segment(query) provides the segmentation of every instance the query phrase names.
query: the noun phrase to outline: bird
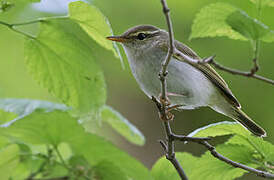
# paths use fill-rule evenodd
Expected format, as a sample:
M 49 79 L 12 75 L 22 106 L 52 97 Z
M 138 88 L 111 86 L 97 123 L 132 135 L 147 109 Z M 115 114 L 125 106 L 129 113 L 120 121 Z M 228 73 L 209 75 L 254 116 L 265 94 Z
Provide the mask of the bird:
M 167 68 L 168 73 L 167 80 L 167 93 L 168 100 L 171 106 L 176 105 L 180 105 L 177 110 L 194 109 L 201 107 L 209 107 L 217 112 L 229 117 L 238 122 L 253 134 L 260 137 L 265 137 L 266 133 L 264 129 L 257 124 L 241 110 L 241 106 L 239 102 L 233 94 L 224 80 L 208 63 L 199 63 L 202 59 L 190 48 L 184 44 L 174 39 L 175 53 L 172 54 L 170 62 Z M 161 94 L 161 84 L 159 80 L 159 73 L 162 67 L 162 63 L 165 59 L 167 55 L 169 47 L 169 34 L 167 31 L 151 25 L 139 25 L 129 29 L 119 36 L 110 36 L 106 38 L 109 40 L 119 42 L 122 46 L 128 59 L 130 68 L 132 73 L 143 92 L 149 97 L 159 97 Z

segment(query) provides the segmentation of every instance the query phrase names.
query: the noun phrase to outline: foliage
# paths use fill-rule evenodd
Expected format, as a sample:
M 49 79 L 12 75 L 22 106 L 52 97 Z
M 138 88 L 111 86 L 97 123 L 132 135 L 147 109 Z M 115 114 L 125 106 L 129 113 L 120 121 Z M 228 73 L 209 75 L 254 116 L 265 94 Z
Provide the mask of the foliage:
M 209 125 L 196 130 L 188 135 L 192 137 L 212 137 L 228 135 L 233 135 L 227 142 L 216 147 L 216 150 L 224 156 L 236 162 L 238 162 L 254 168 L 260 168 L 268 171 L 273 172 L 274 159 L 273 158 L 274 146 L 260 138 L 255 137 L 239 124 L 230 122 L 223 122 Z M 177 159 L 181 162 L 182 166 L 188 175 L 190 179 L 194 179 L 217 180 L 221 179 L 230 180 L 237 178 L 243 175 L 246 171 L 232 166 L 212 157 L 211 152 L 206 152 L 200 158 L 187 153 L 176 153 Z M 175 180 L 178 179 L 177 173 L 170 163 L 163 157 L 152 167 L 152 173 L 156 180 L 167 179 Z
M 13 176 L 18 168 L 22 168 L 18 163 L 24 158 L 24 166 L 28 167 L 29 165 L 36 164 L 38 159 L 41 161 L 38 169 L 31 170 L 27 168 L 21 169 L 21 173 L 26 174 L 26 178 L 35 172 L 35 177 L 45 177 L 75 176 L 80 174 L 84 177 L 85 173 L 91 176 L 102 176 L 101 172 L 107 171 L 118 179 L 125 179 L 125 177 L 129 177 L 133 179 L 151 179 L 149 172 L 142 164 L 131 157 L 114 146 L 109 142 L 101 138 L 96 135 L 85 132 L 82 126 L 78 123 L 77 118 L 71 116 L 68 109 L 63 105 L 40 101 L 12 100 L 8 100 L 2 100 L 1 104 L 5 104 L 11 112 L 16 113 L 20 109 L 24 112 L 18 115 L 17 120 L 5 127 L 1 128 L 0 134 L 2 146 L 1 147 L 1 153 L 5 154 L 5 158 L 1 159 L 2 164 L 5 164 L 5 168 L 16 169 L 9 174 L 5 173 L 0 173 L 6 176 Z M 74 163 L 77 157 L 81 157 L 85 164 L 81 166 Z M 22 150 L 17 146 L 22 146 L 28 150 L 27 154 Z M 102 179 L 111 179 L 112 176 L 103 175 Z M 50 174 L 44 175 L 45 171 L 49 171 Z M 71 167 L 78 166 L 75 171 Z M 13 107 L 13 102 L 18 107 Z M 7 101 L 12 102 L 8 106 Z M 68 144 L 64 148 L 64 143 Z M 9 143 L 5 142 L 9 139 Z M 4 177 L 0 179 L 8 179 Z M 28 110 L 29 106 L 32 109 Z M 103 116 L 108 117 L 108 115 Z M 25 173 L 26 171 L 30 173 Z
M 208 37 L 225 36 L 232 39 L 239 40 L 255 40 L 259 39 L 266 42 L 272 42 L 273 36 L 274 36 L 273 31 L 269 29 L 270 28 L 258 20 L 249 16 L 248 14 L 232 5 L 227 3 L 223 3 L 219 2 L 203 7 L 196 17 L 192 26 L 192 31 L 190 39 Z
M 97 135 L 86 132 L 79 122 L 84 118 L 94 121 L 101 121 L 108 124 L 131 142 L 140 145 L 144 145 L 144 137 L 141 132 L 120 114 L 110 107 L 105 105 L 106 97 L 106 86 L 102 70 L 94 58 L 95 48 L 98 44 L 114 53 L 116 57 L 120 58 L 118 49 L 110 42 L 104 38 L 111 35 L 111 29 L 107 20 L 97 8 L 83 2 L 74 2 L 70 4 L 70 11 L 68 17 L 45 18 L 32 22 L 41 24 L 37 36 L 29 35 L 20 31 L 25 37 L 25 63 L 30 73 L 38 83 L 65 104 L 59 104 L 45 101 L 21 99 L 0 99 L 0 106 L 1 127 L 0 134 L 0 150 L 1 158 L 0 167 L 1 179 L 51 178 L 66 177 L 86 179 L 121 179 L 151 179 L 150 173 L 142 164 Z M 106 31 L 97 31 L 96 27 L 101 27 Z
M 39 22 L 39 29 L 37 34 L 29 34 L 15 29 L 25 37 L 24 50 L 25 64 L 32 77 L 43 87 L 63 104 L 39 100 L 17 99 L 0 99 L 0 179 L 45 179 L 68 178 L 72 179 L 135 180 L 143 179 L 148 180 L 176 180 L 180 178 L 172 165 L 163 157 L 158 160 L 150 171 L 141 163 L 102 137 L 95 131 L 90 130 L 87 124 L 106 123 L 130 142 L 137 145 L 144 145 L 145 139 L 140 131 L 116 110 L 106 104 L 107 94 L 104 74 L 95 57 L 96 47 L 99 46 L 113 53 L 115 57 L 121 59 L 119 50 L 114 43 L 107 41 L 105 37 L 112 35 L 112 30 L 108 21 L 101 11 L 94 6 L 81 1 L 69 3 L 69 11 L 68 16 L 44 18 L 20 24 L 20 26 Z M 225 36 L 236 40 L 274 42 L 274 31 L 264 24 L 238 8 L 229 4 L 220 2 L 203 7 L 194 20 L 190 39 L 195 38 Z M 227 135 L 231 136 L 229 140 L 223 144 L 217 146 L 216 150 L 230 159 L 255 168 L 260 168 L 270 172 L 274 172 L 274 146 L 270 143 L 253 136 L 237 123 L 222 122 L 197 129 L 188 136 L 200 137 L 209 136 L 213 137 Z M 233 167 L 213 158 L 208 151 L 200 157 L 178 152 L 176 155 L 190 179 L 224 179 L 229 180 L 242 176 L 246 171 Z M 40 0 L 0 0 L 0 13 L 5 12 L 20 3 L 26 4 Z M 272 0 L 250 0 L 256 5 L 262 7 L 274 7 Z

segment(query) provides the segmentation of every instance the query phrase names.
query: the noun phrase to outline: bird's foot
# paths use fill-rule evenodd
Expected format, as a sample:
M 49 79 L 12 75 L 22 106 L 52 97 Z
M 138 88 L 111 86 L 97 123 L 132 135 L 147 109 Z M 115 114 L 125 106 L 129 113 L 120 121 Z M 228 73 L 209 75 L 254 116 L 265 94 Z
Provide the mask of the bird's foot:
M 168 106 L 167 111 L 169 111 L 169 112 L 176 109 L 181 107 L 185 105 L 179 104 L 177 105 Z
M 164 97 L 160 94 L 158 97 L 158 98 L 160 101 L 160 103 L 166 105 L 164 106 L 168 106 L 172 104 L 171 103 L 169 99 L 167 98 L 169 97 Z

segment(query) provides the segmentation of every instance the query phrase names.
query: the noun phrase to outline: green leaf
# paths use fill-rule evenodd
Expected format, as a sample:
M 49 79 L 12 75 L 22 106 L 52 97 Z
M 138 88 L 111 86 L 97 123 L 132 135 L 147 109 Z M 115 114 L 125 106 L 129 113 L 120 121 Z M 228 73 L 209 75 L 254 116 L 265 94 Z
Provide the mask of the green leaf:
M 91 37 L 99 44 L 103 47 L 107 49 L 112 51 L 117 58 L 120 58 L 121 62 L 123 62 L 122 61 L 119 50 L 114 42 L 112 42 L 106 39 L 106 37 L 113 35 L 112 30 L 110 26 L 110 24 L 106 17 L 95 7 L 87 3 L 80 1 L 76 1 L 78 2 L 73 2 L 69 4 L 69 18 L 71 19 L 80 25 L 88 34 Z
M 252 134 L 243 127 L 243 126 L 236 122 L 232 122 L 224 121 L 222 122 L 214 123 L 203 127 L 198 129 L 197 129 L 188 135 L 188 136 L 193 137 L 213 137 L 220 136 L 238 134 L 236 135 L 247 136 Z
M 0 134 L 0 149 L 8 145 L 9 143 L 10 145 L 10 142 L 8 138 L 4 136 L 1 136 Z
M 263 157 L 263 161 L 266 162 L 270 163 L 270 164 L 274 165 L 274 145 L 269 142 L 265 141 L 261 138 L 259 138 L 251 136 L 247 138 L 249 138 L 249 141 L 252 147 L 254 147 L 254 151 L 256 151 L 262 155 Z
M 65 110 L 63 111 L 69 110 L 69 108 L 62 104 L 48 102 L 48 101 L 33 100 L 25 99 L 18 99 L 6 98 L 4 99 L 0 99 L 0 110 L 4 111 L 4 112 L 12 114 L 6 124 L 5 124 L 1 126 L 6 127 L 17 120 L 29 115 L 33 112 L 38 109 L 42 109 L 46 112 L 49 112 L 57 109 L 58 110 Z M 14 117 L 13 119 L 11 118 Z
M 103 161 L 97 164 L 98 165 L 93 166 L 93 170 L 95 173 L 95 177 L 101 180 L 128 180 L 128 177 L 121 171 L 119 167 L 118 167 L 114 164 L 111 162 L 107 161 Z
M 45 144 L 49 145 L 58 146 L 61 142 L 65 142 L 78 136 L 77 133 L 80 133 L 84 130 L 78 125 L 77 121 L 73 118 L 66 112 L 60 110 L 56 110 L 51 112 L 46 112 L 42 110 L 37 110 L 29 115 L 15 122 L 7 128 L 1 130 L 7 135 L 15 137 L 19 139 L 25 143 L 32 144 Z
M 25 45 L 25 58 L 28 69 L 33 76 L 41 85 L 67 105 L 74 107 L 77 110 L 82 113 L 86 113 L 99 111 L 100 107 L 105 104 L 106 98 L 106 91 L 104 77 L 102 72 L 93 58 L 92 51 L 92 46 L 94 43 L 78 25 L 67 18 L 56 18 L 58 19 L 44 20 L 41 22 L 40 31 L 36 39 L 27 39 Z
M 0 179 L 3 180 L 8 180 L 9 178 L 12 174 L 14 169 L 15 169 L 19 162 L 19 147 L 15 144 L 11 145 L 10 145 L 0 150 Z
M 217 3 L 211 4 L 202 8 L 198 14 L 197 14 L 192 26 L 192 31 L 190 37 L 190 39 L 197 38 L 209 37 L 224 36 L 237 40 L 247 40 L 246 38 L 239 33 L 233 30 L 226 22 L 227 17 L 238 9 L 233 6 L 226 3 L 224 3 L 218 2 L 220 3 Z
M 261 6 L 267 6 L 274 7 L 274 0 L 249 0 L 252 2 L 258 6 L 261 2 Z
M 249 16 L 244 12 L 239 10 L 232 13 L 228 16 L 226 20 L 227 24 L 231 26 L 231 28 L 242 35 L 248 39 L 252 40 L 256 40 L 259 39 L 264 36 L 268 33 L 270 32 L 270 30 L 266 25 L 255 19 Z
M 256 156 L 256 160 L 259 166 L 260 165 L 261 166 L 267 163 L 270 164 L 274 164 L 274 145 L 258 137 L 254 137 L 250 132 L 245 130 L 240 124 L 233 122 L 219 122 L 221 123 L 217 123 L 206 126 L 198 129 L 188 135 L 189 136 L 200 137 L 211 136 L 211 137 L 227 135 L 233 135 L 233 137 L 228 140 L 225 144 L 225 146 L 240 146 L 245 147 L 245 149 L 253 153 L 254 154 L 249 157 L 253 157 Z
M 261 40 L 268 43 L 273 42 L 274 42 L 274 31 L 273 30 L 269 31 L 266 35 L 265 33 L 265 36 L 262 37 Z
M 138 180 L 144 179 L 145 180 L 153 180 L 147 168 L 139 162 L 114 146 L 109 142 L 100 137 L 86 132 L 84 136 L 72 139 L 68 142 L 71 146 L 74 153 L 81 155 L 88 161 L 91 166 L 95 166 L 101 162 L 108 162 L 112 163 L 124 173 L 129 179 Z
M 207 152 L 199 158 L 187 153 L 176 153 L 176 157 L 182 166 L 186 174 L 190 180 L 200 179 L 207 180 L 232 180 L 243 175 L 243 174 L 247 172 L 241 169 L 236 168 L 221 161 L 212 156 L 209 151 Z M 215 149 L 220 153 L 226 157 L 230 158 L 232 160 L 255 168 L 259 166 L 259 165 L 253 163 L 254 160 L 252 159 L 253 151 L 252 151 L 244 146 L 234 145 L 220 145 Z M 155 180 L 176 180 L 180 179 L 175 169 L 169 161 L 163 156 L 152 168 L 152 174 Z
M 119 133 L 124 136 L 127 140 L 135 144 L 140 145 L 144 145 L 145 141 L 145 139 L 141 132 L 132 124 L 119 113 L 112 108 L 108 106 L 104 106 L 104 107 L 101 112 L 102 113 L 101 116 L 102 120 L 108 124 Z
M 192 26 L 192 31 L 190 37 L 190 39 L 196 38 L 211 37 L 225 36 L 232 39 L 237 40 L 255 40 L 260 39 L 265 42 L 274 42 L 274 33 L 270 30 L 268 26 L 257 20 L 249 16 L 243 11 L 229 4 L 220 2 L 218 3 L 211 4 L 202 8 L 200 12 L 196 16 L 196 17 Z
M 17 115 L 11 112 L 7 112 L 0 109 L 0 125 L 9 121 L 16 118 L 17 116 Z
M 3 12 L 9 11 L 13 6 L 14 8 L 14 3 L 10 1 L 2 0 L 0 0 L 0 13 Z
M 138 180 L 143 179 L 150 180 L 152 178 L 147 168 L 146 168 L 139 162 L 114 146 L 109 142 L 95 135 L 88 133 L 87 134 L 75 118 L 71 117 L 68 112 L 61 110 L 46 111 L 42 109 L 38 109 L 29 115 L 22 118 L 6 128 L 1 128 L 0 132 L 7 136 L 10 136 L 24 143 L 35 145 L 44 144 L 57 146 L 61 143 L 67 143 L 71 148 L 73 154 L 84 157 L 92 167 L 103 161 L 107 161 L 113 164 L 118 168 L 129 178 Z
M 161 157 L 153 166 L 151 172 L 155 180 L 179 180 L 180 178 L 178 174 L 172 164 L 167 160 L 165 156 L 163 157 Z M 199 158 L 195 157 L 188 153 L 183 153 L 177 152 L 176 155 L 176 157 L 179 162 L 182 166 L 184 170 L 187 174 L 187 176 L 189 175 L 188 172 L 191 172 L 194 168 L 196 171 L 195 167 L 197 163 L 199 160 Z
M 195 171 L 190 171 L 189 174 L 190 179 L 216 180 L 222 179 L 223 180 L 232 180 L 243 175 L 247 171 L 237 168 L 236 168 L 223 162 L 218 159 L 217 159 L 210 154 L 210 152 L 206 152 L 197 162 L 196 160 L 196 167 Z M 253 151 L 252 151 L 244 146 L 234 145 L 221 145 L 216 148 L 217 152 L 221 153 L 224 156 L 236 162 L 238 162 L 254 168 L 258 167 L 259 165 L 253 163 L 254 159 L 252 159 Z M 186 164 L 189 162 L 183 162 Z
M 30 148 L 26 145 L 21 143 L 16 143 L 20 149 L 19 156 L 20 161 L 16 167 L 16 168 L 13 169 L 13 172 L 11 176 L 11 179 L 27 179 L 27 178 L 32 171 L 33 167 L 32 169 L 29 165 L 32 161 L 36 161 L 37 159 L 32 156 Z

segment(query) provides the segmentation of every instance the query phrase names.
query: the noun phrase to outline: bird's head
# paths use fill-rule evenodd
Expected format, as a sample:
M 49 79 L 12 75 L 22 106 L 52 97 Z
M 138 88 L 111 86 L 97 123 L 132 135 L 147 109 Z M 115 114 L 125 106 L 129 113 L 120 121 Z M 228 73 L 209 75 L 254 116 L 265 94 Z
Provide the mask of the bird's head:
M 148 25 L 138 25 L 140 26 L 136 26 L 129 29 L 121 35 L 119 36 L 111 36 L 107 37 L 107 39 L 118 42 L 122 43 L 123 47 L 128 51 L 140 51 L 149 49 L 168 41 L 168 33 L 165 31 L 158 28 L 154 26 Z

